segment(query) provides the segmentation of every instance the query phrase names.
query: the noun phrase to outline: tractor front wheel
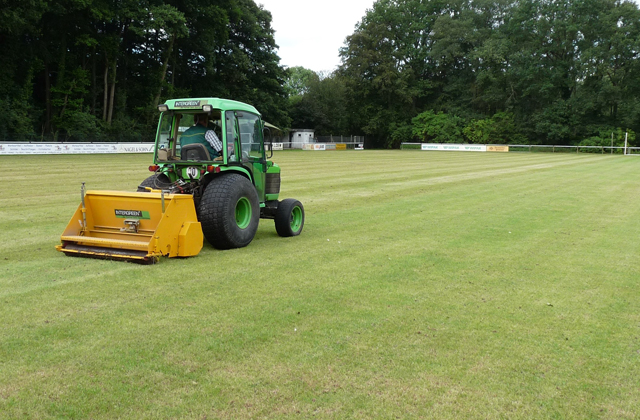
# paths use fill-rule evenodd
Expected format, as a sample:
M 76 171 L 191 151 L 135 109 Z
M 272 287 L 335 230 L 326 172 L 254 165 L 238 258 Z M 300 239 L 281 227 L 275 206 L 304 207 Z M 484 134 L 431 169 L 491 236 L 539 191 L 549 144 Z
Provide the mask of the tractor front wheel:
M 208 184 L 202 196 L 198 209 L 198 216 L 201 223 L 204 236 L 211 245 L 218 249 L 228 249 L 245 247 L 252 241 L 258 228 L 260 212 L 258 195 L 252 183 L 245 177 L 239 174 L 230 174 L 217 177 Z
M 304 208 L 300 201 L 293 199 L 285 199 L 278 204 L 275 217 L 275 225 L 278 235 L 282 237 L 287 237 L 296 236 L 300 234 L 303 228 L 305 219 Z
M 150 187 L 153 189 L 160 189 L 160 190 L 169 188 L 172 184 L 169 178 L 165 174 L 161 173 L 157 173 L 142 181 L 138 187 L 136 192 L 148 192 L 145 187 Z

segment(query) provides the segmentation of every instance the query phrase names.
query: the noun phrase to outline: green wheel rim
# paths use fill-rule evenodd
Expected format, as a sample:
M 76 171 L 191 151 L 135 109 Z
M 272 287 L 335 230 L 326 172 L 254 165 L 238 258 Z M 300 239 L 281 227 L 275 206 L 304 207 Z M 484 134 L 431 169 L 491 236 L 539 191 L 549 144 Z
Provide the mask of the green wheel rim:
M 248 227 L 251 221 L 252 212 L 251 205 L 250 201 L 245 197 L 241 197 L 238 201 L 236 205 L 235 212 L 235 217 L 238 228 L 244 229 Z
M 297 232 L 301 227 L 303 218 L 302 211 L 302 209 L 298 206 L 296 206 L 292 209 L 291 214 L 291 219 L 290 223 L 291 229 L 293 232 Z

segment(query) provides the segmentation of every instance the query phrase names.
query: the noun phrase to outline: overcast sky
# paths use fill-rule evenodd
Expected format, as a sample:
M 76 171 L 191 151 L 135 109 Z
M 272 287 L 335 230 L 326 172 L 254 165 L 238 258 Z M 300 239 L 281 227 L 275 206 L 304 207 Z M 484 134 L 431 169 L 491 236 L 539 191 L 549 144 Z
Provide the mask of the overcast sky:
M 339 48 L 343 46 L 345 38 L 353 33 L 355 26 L 373 5 L 374 0 L 255 0 L 257 4 L 261 4 L 272 13 L 273 20 L 272 24 L 275 31 L 275 39 L 279 47 L 278 53 L 281 59 L 281 65 L 290 67 L 301 66 L 316 71 L 333 71 L 340 64 L 339 53 Z M 640 4 L 640 0 L 633 1 Z
M 360 21 L 368 9 L 372 8 L 375 0 L 254 0 L 258 4 L 262 4 L 266 10 L 271 12 L 273 19 L 272 25 L 275 31 L 275 39 L 279 47 L 278 53 L 281 58 L 281 65 L 290 67 L 301 66 L 316 71 L 333 71 L 340 64 L 339 53 L 339 48 L 343 46 L 345 38 L 353 33 L 356 23 Z

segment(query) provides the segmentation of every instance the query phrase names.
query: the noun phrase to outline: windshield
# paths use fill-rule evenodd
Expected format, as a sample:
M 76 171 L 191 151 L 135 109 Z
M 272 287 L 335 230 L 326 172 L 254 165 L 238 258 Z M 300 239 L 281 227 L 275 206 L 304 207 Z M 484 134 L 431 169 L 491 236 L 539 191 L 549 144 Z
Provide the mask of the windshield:
M 209 160 L 215 160 L 222 151 L 222 131 L 221 110 L 214 110 L 208 115 L 202 113 L 186 112 L 166 112 L 162 114 L 161 120 L 159 126 L 157 144 L 157 157 L 158 161 L 177 160 L 182 160 L 181 151 L 183 146 L 187 144 L 202 144 L 208 150 L 209 156 Z M 215 134 L 213 144 L 208 141 L 212 137 L 209 131 L 211 131 Z M 205 123 L 196 124 L 197 120 L 204 118 Z M 185 136 L 185 133 L 192 128 L 192 130 Z

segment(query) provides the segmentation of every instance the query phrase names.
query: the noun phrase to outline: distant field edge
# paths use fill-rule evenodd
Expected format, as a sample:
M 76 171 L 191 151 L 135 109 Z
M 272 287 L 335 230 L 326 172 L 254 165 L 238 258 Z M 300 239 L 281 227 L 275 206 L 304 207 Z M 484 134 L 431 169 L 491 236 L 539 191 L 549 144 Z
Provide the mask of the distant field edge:
M 400 148 L 402 150 L 443 151 L 476 152 L 510 152 L 551 153 L 573 153 L 612 154 L 630 156 L 640 156 L 640 147 L 608 146 L 578 146 L 556 145 L 525 145 L 485 144 L 470 144 L 430 143 L 424 143 L 402 142 Z

